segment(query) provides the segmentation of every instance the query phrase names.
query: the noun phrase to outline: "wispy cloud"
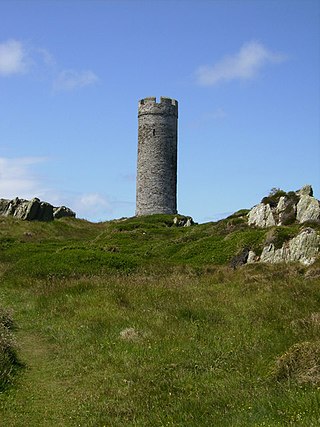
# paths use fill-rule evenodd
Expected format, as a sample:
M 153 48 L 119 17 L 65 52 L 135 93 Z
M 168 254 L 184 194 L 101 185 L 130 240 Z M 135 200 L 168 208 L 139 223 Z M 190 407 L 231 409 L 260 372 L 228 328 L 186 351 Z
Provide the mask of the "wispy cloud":
M 69 69 L 59 66 L 53 55 L 46 49 L 28 45 L 22 41 L 14 40 L 8 40 L 0 43 L 0 77 L 9 76 L 16 74 L 21 74 L 31 72 L 51 81 L 54 91 L 73 91 L 97 83 L 99 79 L 95 73 L 91 70 L 77 70 Z
M 26 72 L 28 68 L 29 57 L 26 48 L 22 42 L 15 40 L 8 40 L 0 44 L 0 76 L 8 76 L 14 74 L 20 74 Z
M 89 70 L 83 71 L 68 70 L 64 70 L 59 73 L 55 79 L 53 84 L 54 90 L 59 91 L 70 91 L 87 86 L 94 84 L 99 80 L 95 73 Z
M 12 158 L 0 157 L 0 198 L 11 199 L 17 197 L 26 199 L 30 199 L 37 197 L 44 201 L 48 202 L 55 206 L 65 205 L 74 210 L 79 218 L 86 218 L 92 221 L 101 221 L 111 217 L 117 217 L 122 216 L 128 211 L 133 211 L 134 202 L 120 201 L 115 197 L 108 195 L 95 192 L 80 193 L 71 191 L 64 187 L 63 190 L 51 187 L 51 177 L 40 175 L 37 170 L 37 165 L 49 161 L 49 159 L 40 157 L 34 157 Z
M 37 157 L 15 158 L 8 158 L 0 157 L 0 197 L 9 199 L 17 197 L 28 198 L 39 196 L 45 192 L 45 190 L 41 184 L 41 179 L 37 176 L 33 170 L 34 165 L 46 161 L 46 158 Z
M 108 196 L 94 192 L 82 194 L 72 197 L 69 201 L 76 212 L 78 217 L 83 218 L 90 218 L 90 220 L 100 221 L 104 220 L 114 214 L 116 207 L 116 202 L 112 201 Z
M 280 53 L 276 53 L 269 50 L 262 44 L 252 40 L 251 42 L 244 44 L 238 52 L 232 55 L 226 56 L 216 63 L 211 66 L 202 66 L 197 69 L 196 74 L 197 81 L 200 85 L 207 86 L 215 85 L 221 82 L 239 79 L 240 80 L 247 80 L 255 77 L 262 67 L 270 63 L 279 63 L 286 60 L 286 56 Z

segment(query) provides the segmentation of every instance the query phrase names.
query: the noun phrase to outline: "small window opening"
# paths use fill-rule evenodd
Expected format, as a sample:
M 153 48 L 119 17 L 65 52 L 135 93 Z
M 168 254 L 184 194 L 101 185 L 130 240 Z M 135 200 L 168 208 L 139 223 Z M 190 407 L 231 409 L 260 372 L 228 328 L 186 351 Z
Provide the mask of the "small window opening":
M 155 136 L 155 129 L 153 129 L 153 136 Z

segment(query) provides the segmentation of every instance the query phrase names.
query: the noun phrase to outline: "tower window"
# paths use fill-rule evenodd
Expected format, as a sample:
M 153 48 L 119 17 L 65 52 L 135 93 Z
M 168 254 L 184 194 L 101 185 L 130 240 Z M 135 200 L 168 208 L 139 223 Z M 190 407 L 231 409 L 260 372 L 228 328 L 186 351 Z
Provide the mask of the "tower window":
M 153 136 L 155 136 L 155 129 L 153 129 Z

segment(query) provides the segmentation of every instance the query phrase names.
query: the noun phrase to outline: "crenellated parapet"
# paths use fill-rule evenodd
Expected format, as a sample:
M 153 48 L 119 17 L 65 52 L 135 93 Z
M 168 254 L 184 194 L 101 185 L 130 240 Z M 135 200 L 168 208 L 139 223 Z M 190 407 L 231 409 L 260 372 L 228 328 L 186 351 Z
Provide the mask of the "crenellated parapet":
M 138 108 L 138 117 L 148 114 L 157 115 L 169 115 L 173 116 L 178 117 L 178 102 L 174 99 L 169 98 L 165 97 L 160 97 L 160 102 L 156 102 L 156 97 L 148 97 L 140 100 Z

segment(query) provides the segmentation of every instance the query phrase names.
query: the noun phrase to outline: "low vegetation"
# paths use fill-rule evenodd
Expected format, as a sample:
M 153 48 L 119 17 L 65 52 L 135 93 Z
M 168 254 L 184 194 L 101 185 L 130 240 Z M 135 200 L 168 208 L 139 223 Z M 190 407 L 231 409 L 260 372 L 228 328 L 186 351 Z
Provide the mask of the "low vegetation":
M 174 227 L 172 216 L 164 215 L 127 219 L 95 224 L 71 218 L 65 218 L 49 223 L 25 222 L 10 218 L 0 218 L 0 306 L 11 308 L 17 328 L 13 331 L 12 315 L 0 315 L 0 326 L 9 333 L 7 341 L 12 349 L 11 368 L 0 389 L 0 421 L 5 426 L 183 426 L 318 426 L 320 422 L 319 355 L 320 327 L 320 261 L 308 269 L 299 265 L 247 265 L 232 270 L 229 265 L 234 256 L 247 247 L 258 253 L 267 240 L 280 244 L 285 238 L 299 232 L 300 226 L 281 227 L 278 231 L 247 228 L 245 210 L 222 221 L 189 227 Z
M 0 392 L 3 392 L 5 389 L 13 380 L 14 375 L 20 366 L 17 355 L 16 348 L 16 343 L 13 334 L 13 330 L 14 324 L 12 319 L 12 315 L 7 311 L 0 307 Z

